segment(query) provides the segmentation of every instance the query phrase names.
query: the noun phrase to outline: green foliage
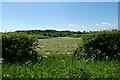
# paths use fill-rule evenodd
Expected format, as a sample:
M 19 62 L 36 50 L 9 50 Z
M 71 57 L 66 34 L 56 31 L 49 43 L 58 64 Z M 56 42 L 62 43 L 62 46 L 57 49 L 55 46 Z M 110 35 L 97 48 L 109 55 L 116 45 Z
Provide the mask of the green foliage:
M 27 31 L 15 31 L 18 32 L 23 32 L 29 34 L 35 34 L 43 36 L 52 37 L 70 37 L 70 36 L 74 37 L 74 34 L 82 34 L 82 32 L 78 31 L 79 32 L 67 31 L 63 31 L 49 30 L 29 30 Z
M 49 38 L 49 36 L 45 36 L 37 34 L 28 34 L 31 35 L 31 36 L 36 38 L 39 39 L 45 39 Z
M 55 55 L 50 55 L 45 57 L 41 57 L 43 58 L 41 62 L 34 63 L 26 62 L 26 64 L 14 63 L 16 64 L 3 63 L 2 66 L 2 78 L 13 78 L 11 79 L 18 78 L 25 78 L 23 79 L 30 78 L 34 78 L 38 79 L 45 78 L 43 79 L 50 78 L 57 78 L 55 79 L 62 78 L 71 78 L 75 79 L 80 78 L 78 79 L 87 78 L 86 80 L 94 78 L 114 78 L 119 79 L 120 75 L 119 74 L 120 71 L 118 71 L 119 69 L 119 65 L 120 63 L 117 61 L 98 61 L 94 62 L 87 60 L 83 60 L 85 59 L 78 60 L 72 55 L 65 54 L 67 55 L 61 54 L 53 54 Z
M 58 79 L 62 78 L 71 79 L 76 79 L 87 80 L 95 78 L 99 80 L 101 78 L 113 78 L 119 79 L 120 77 L 120 67 L 119 69 L 120 62 L 118 61 L 113 60 L 113 61 L 92 61 L 88 59 L 80 58 L 80 60 L 78 60 L 74 55 L 73 57 L 74 49 L 75 49 L 79 46 L 76 45 L 80 42 L 81 44 L 81 39 L 66 37 L 65 38 L 61 37 L 62 38 L 56 38 L 42 39 L 38 40 L 38 47 L 40 47 L 39 54 L 38 61 L 35 63 L 33 63 L 29 61 L 23 64 L 24 63 L 9 63 L 3 62 L 2 65 L 2 79 L 19 79 L 17 78 L 25 79 L 29 78 L 28 79 L 32 78 L 35 79 L 54 79 L 52 78 Z M 41 51 L 42 50 L 44 51 Z
M 20 33 L 8 32 L 10 33 L 4 33 L 2 36 L 2 56 L 5 61 L 12 62 L 25 61 L 29 60 L 36 61 L 37 59 L 37 54 L 35 50 L 34 49 L 37 44 L 34 42 L 36 42 L 36 38 L 26 34 Z
M 2 35 L 0 32 L 0 37 L 1 39 Z
M 116 59 L 120 59 L 120 31 L 116 30 L 111 30 L 113 31 L 103 31 L 92 33 L 87 34 L 83 35 L 83 44 L 81 44 L 77 50 L 76 49 L 75 55 L 80 56 L 86 56 L 87 58 L 91 58 L 97 60 L 107 60 L 105 59 L 109 60 Z

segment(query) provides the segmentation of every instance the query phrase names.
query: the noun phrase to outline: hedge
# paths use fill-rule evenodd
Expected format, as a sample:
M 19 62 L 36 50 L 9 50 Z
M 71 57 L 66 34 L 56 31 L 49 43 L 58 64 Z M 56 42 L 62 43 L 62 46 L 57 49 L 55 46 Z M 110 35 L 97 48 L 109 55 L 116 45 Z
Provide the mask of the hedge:
M 30 60 L 33 61 L 37 61 L 37 52 L 35 50 L 35 46 L 37 46 L 37 44 L 35 42 L 38 40 L 34 37 L 33 36 L 29 36 L 29 35 L 24 33 L 24 34 L 22 33 L 10 32 L 8 33 L 4 33 L 2 36 L 2 56 L 4 60 L 4 61 L 13 62 L 21 62 Z
M 113 30 L 111 31 L 102 31 L 94 33 L 85 34 L 83 38 L 82 36 L 83 41 L 81 45 L 77 49 L 75 52 L 75 56 L 76 55 L 79 57 L 84 57 L 91 58 L 95 60 L 111 60 L 115 59 L 120 60 L 120 31 L 118 30 Z

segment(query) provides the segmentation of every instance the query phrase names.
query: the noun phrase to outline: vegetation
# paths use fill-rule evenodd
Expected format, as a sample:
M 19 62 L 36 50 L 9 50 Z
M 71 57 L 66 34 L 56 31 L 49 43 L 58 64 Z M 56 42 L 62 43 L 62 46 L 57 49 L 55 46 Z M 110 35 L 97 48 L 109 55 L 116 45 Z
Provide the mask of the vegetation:
M 35 45 L 36 38 L 33 38 L 33 37 L 26 34 L 20 33 L 4 33 L 2 36 L 2 57 L 3 57 L 5 61 L 13 62 L 24 61 L 31 60 L 35 60 L 36 62 L 37 58 L 37 54 L 35 50 L 34 50 L 36 43 Z
M 49 38 L 49 36 L 45 36 L 36 34 L 27 34 L 38 39 L 45 39 Z
M 22 31 L 15 31 L 17 32 L 21 32 L 29 34 L 36 34 L 42 36 L 46 36 L 51 38 L 52 37 L 71 37 L 72 36 L 73 37 L 79 34 L 82 34 L 86 32 L 79 32 L 81 31 L 76 32 L 70 31 L 63 31 L 49 30 L 28 30 L 24 31 L 20 30 Z
M 90 33 L 87 35 L 86 35 L 82 38 L 83 40 L 83 44 L 81 45 L 80 46 L 75 53 L 76 55 L 81 56 L 86 56 L 87 58 L 91 58 L 97 60 L 103 60 L 108 59 L 106 60 L 118 59 L 116 60 L 120 59 L 120 31 L 116 30 L 112 30 L 114 31 L 103 31 L 94 33 Z
M 2 35 L 0 32 L 0 37 L 1 39 Z
M 79 60 L 72 56 L 73 55 L 63 54 L 50 54 L 52 55 L 47 55 L 42 57 L 42 61 L 35 63 L 28 62 L 25 64 L 16 63 L 16 64 L 3 63 L 3 76 L 1 77 L 6 78 L 36 78 L 34 79 L 43 78 L 48 78 L 46 79 L 53 78 L 99 78 L 114 78 L 112 79 L 118 78 L 119 80 L 120 76 L 119 65 L 120 63 L 117 61 L 92 61 L 83 59 Z
M 39 55 L 40 54 L 66 54 L 64 53 L 69 54 L 74 53 L 74 52 L 78 46 L 79 42 L 80 44 L 81 38 L 77 38 L 65 37 L 57 37 L 59 38 L 55 38 L 43 39 L 39 39 L 38 42 L 38 48 L 36 49 Z
M 41 78 L 47 78 L 45 79 L 52 78 L 75 78 L 73 79 L 79 78 L 83 78 L 87 79 L 92 78 L 108 78 L 119 79 L 120 77 L 120 63 L 118 59 L 112 59 L 104 60 L 104 57 L 102 61 L 97 58 L 100 56 L 96 55 L 98 57 L 96 58 L 92 57 L 91 55 L 96 53 L 96 48 L 100 50 L 102 50 L 102 47 L 110 45 L 111 46 L 113 45 L 111 44 L 116 44 L 115 41 L 118 43 L 117 45 L 119 45 L 120 44 L 118 39 L 117 38 L 119 34 L 119 31 L 114 30 L 112 31 L 93 32 L 87 33 L 89 32 L 82 34 L 77 34 L 75 33 L 71 35 L 73 37 L 68 36 L 66 37 L 61 37 L 57 36 L 57 38 L 50 37 L 50 35 L 43 39 L 43 38 L 38 39 L 39 36 L 43 36 L 42 33 L 37 34 L 35 33 L 18 32 L 10 33 L 4 33 L 2 37 L 3 39 L 3 44 L 5 45 L 1 46 L 5 49 L 4 52 L 6 55 L 6 57 L 10 55 L 13 59 L 13 61 L 15 57 L 17 60 L 17 55 L 16 53 L 20 54 L 22 53 L 23 54 L 28 53 L 29 56 L 30 52 L 29 49 L 35 51 L 36 53 L 37 58 L 37 62 L 35 62 L 33 63 L 31 59 L 36 59 L 35 57 L 31 57 L 26 60 L 26 56 L 19 56 L 18 58 L 20 57 L 20 61 L 26 61 L 23 63 L 19 62 L 15 63 L 12 63 L 5 61 L 2 62 L 2 75 L 3 79 L 8 78 L 14 79 L 15 78 L 36 78 L 34 79 Z M 89 52 L 89 50 L 89 47 L 93 47 L 92 51 L 94 52 L 89 54 L 90 56 L 86 55 L 87 51 L 87 47 Z M 117 50 L 115 48 L 112 48 L 113 51 L 120 51 L 120 50 Z M 12 53 L 11 56 L 9 53 L 5 53 L 5 51 L 8 51 Z M 101 43 L 105 46 L 98 46 L 100 42 Z M 29 47 L 25 47 L 28 46 L 28 42 L 30 45 Z M 24 48 L 19 46 L 25 46 Z M 104 49 L 101 53 L 101 55 L 103 51 L 106 51 Z M 97 45 L 95 48 L 94 45 Z M 37 41 L 36 43 L 36 39 L 37 37 Z M 27 51 L 25 49 L 28 48 Z M 16 56 L 12 55 L 15 54 Z M 37 43 L 36 45 L 34 44 Z M 117 49 L 120 47 L 118 46 L 118 48 Z M 7 60 L 10 61 L 12 60 Z

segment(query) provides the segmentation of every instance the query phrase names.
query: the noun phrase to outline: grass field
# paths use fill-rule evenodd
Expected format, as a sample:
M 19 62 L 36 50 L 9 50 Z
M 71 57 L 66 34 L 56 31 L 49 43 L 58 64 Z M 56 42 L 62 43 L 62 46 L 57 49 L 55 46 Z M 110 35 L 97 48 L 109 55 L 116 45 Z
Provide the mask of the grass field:
M 39 57 L 39 62 L 35 63 L 27 62 L 26 64 L 16 63 L 15 64 L 5 63 L 1 64 L 3 65 L 2 70 L 2 77 L 5 78 L 120 78 L 120 62 L 116 61 L 98 61 L 86 60 L 83 58 L 82 57 L 79 61 L 75 56 L 73 56 L 74 51 L 78 46 L 81 40 L 80 38 L 71 38 L 67 37 L 65 38 L 57 38 L 43 39 L 39 39 L 39 44 L 37 50 L 38 54 L 39 52 L 40 59 Z
M 42 39 L 39 39 L 38 45 L 39 43 L 38 47 L 39 45 L 38 53 L 51 54 L 49 53 L 54 54 L 66 54 L 64 53 L 69 54 L 74 53 L 75 49 L 77 48 L 79 43 L 80 43 L 81 38 L 77 38 L 63 37 L 59 37 L 57 38 Z

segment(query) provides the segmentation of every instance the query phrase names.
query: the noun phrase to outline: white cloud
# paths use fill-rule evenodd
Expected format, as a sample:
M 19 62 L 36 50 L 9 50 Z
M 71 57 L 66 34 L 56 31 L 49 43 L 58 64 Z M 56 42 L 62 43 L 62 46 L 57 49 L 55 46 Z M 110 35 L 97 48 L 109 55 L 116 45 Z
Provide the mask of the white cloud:
M 99 24 L 96 24 L 96 26 L 99 26 Z
M 68 26 L 68 30 L 69 29 L 73 30 L 77 28 L 77 25 L 71 24 L 69 24 Z
M 77 26 L 73 24 L 69 24 L 68 26 L 71 27 Z
M 107 25 L 115 25 L 113 24 L 107 23 L 109 24 Z
M 89 30 L 91 31 L 93 29 L 90 28 Z
M 101 26 L 105 25 L 106 26 L 110 26 L 115 25 L 110 23 L 104 22 L 103 22 L 99 24 L 96 24 L 96 26 Z
M 66 30 L 77 31 L 89 31 L 89 27 L 84 25 L 71 24 L 67 25 L 66 26 Z
M 102 22 L 101 24 L 105 25 L 109 24 L 107 22 Z
M 96 26 L 97 29 L 100 30 L 106 30 L 117 29 L 117 24 L 115 24 L 107 22 L 100 22 L 102 23 L 97 23 Z

